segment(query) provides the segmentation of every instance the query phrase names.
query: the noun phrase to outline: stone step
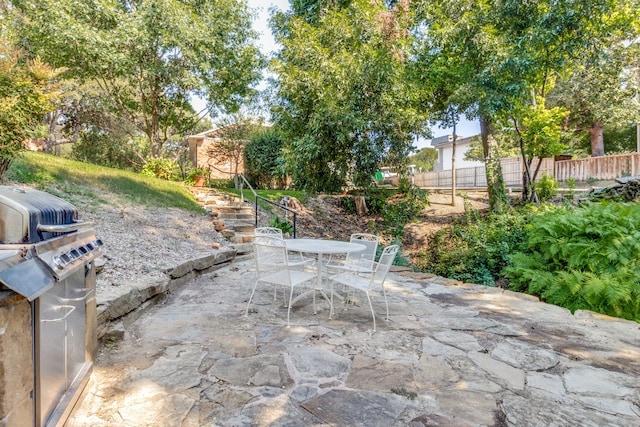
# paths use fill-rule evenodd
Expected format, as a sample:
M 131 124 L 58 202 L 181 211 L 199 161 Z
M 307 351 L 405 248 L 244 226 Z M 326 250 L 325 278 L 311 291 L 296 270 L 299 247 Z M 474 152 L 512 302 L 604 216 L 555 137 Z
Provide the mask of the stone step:
M 237 215 L 225 213 L 224 214 L 220 214 L 212 215 L 219 219 L 223 219 L 223 220 L 240 222 L 251 223 L 255 223 L 255 216 L 251 215 Z
M 233 220 L 225 219 L 225 229 L 232 229 L 236 231 L 236 232 L 249 233 L 253 234 L 255 227 L 255 222 L 249 222 L 242 220 Z
M 229 239 L 232 243 L 249 243 L 253 242 L 254 238 L 254 237 L 253 233 L 235 233 L 235 235 Z
M 254 210 L 250 207 L 242 206 L 233 207 L 227 206 L 215 206 L 214 209 L 220 213 L 224 213 L 245 214 L 253 214 Z

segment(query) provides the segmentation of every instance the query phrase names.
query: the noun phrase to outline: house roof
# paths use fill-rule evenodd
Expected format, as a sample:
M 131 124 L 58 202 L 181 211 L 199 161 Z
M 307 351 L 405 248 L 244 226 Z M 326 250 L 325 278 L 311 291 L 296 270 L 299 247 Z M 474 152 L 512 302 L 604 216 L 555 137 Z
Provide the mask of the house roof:
M 431 146 L 435 148 L 442 148 L 447 147 L 453 145 L 453 135 L 446 135 L 438 137 L 431 139 Z M 469 143 L 478 135 L 468 137 L 464 137 L 460 135 L 457 135 L 456 142 L 458 144 L 464 144 Z

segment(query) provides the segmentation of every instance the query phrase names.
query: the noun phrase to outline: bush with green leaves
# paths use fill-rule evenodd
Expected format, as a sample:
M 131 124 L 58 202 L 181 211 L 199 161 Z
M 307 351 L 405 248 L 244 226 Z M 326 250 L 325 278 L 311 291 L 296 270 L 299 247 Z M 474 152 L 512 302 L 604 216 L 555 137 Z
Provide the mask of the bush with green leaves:
M 284 141 L 279 133 L 275 131 L 267 131 L 254 135 L 245 146 L 244 151 L 244 166 L 245 174 L 250 183 L 256 188 L 267 189 L 275 182 L 283 183 L 285 175 L 282 170 L 282 163 L 281 154 Z
M 78 140 L 73 144 L 70 156 L 72 159 L 93 164 L 137 172 L 141 169 L 140 155 L 145 156 L 150 156 L 150 146 L 147 140 L 141 137 L 131 138 L 121 138 L 105 132 L 99 129 L 88 129 L 80 132 Z
M 531 211 L 528 207 L 521 210 L 512 209 L 500 214 L 490 214 L 484 217 L 465 206 L 467 214 L 464 218 L 448 227 L 443 228 L 431 236 L 427 244 L 427 248 L 419 253 L 415 260 L 416 267 L 422 271 L 429 272 L 441 276 L 472 283 L 493 286 L 501 279 L 501 271 L 508 263 L 509 254 L 520 247 L 525 238 L 525 226 L 530 221 Z
M 162 158 L 152 158 L 146 162 L 141 171 L 141 175 L 149 177 L 154 177 L 166 180 L 177 180 L 179 175 L 178 172 L 178 163 L 174 160 Z
M 511 265 L 503 270 L 513 289 L 540 296 L 544 301 L 562 306 L 571 310 L 586 309 L 618 317 L 640 321 L 640 203 L 629 204 L 604 202 L 599 204 L 588 204 L 577 208 L 561 207 L 537 217 L 528 230 L 528 239 L 523 249 L 510 257 Z
M 405 191 L 397 194 L 396 196 L 387 198 L 382 208 L 383 224 L 386 232 L 390 234 L 393 238 L 401 238 L 404 233 L 404 227 L 409 223 L 415 220 L 420 212 L 428 205 L 428 192 L 415 186 L 412 186 Z
M 277 217 L 273 217 L 270 221 L 269 223 L 269 227 L 273 227 L 282 230 L 283 234 L 293 234 L 294 230 L 293 225 L 287 220 L 283 220 Z
M 556 196 L 558 192 L 559 184 L 554 178 L 553 176 L 547 175 L 545 174 L 534 184 L 536 192 L 540 201 L 549 201 Z

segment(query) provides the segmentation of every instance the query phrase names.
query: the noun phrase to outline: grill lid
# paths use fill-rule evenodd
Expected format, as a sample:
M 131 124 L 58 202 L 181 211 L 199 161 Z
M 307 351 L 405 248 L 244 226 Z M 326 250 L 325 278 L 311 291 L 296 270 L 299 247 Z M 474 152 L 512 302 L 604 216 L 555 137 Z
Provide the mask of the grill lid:
M 61 235 L 63 233 L 38 230 L 39 226 L 47 225 L 51 226 L 75 223 L 78 216 L 77 209 L 69 203 L 48 193 L 32 189 L 23 189 L 12 187 L 0 186 L 0 243 L 8 244 L 25 243 L 35 243 Z

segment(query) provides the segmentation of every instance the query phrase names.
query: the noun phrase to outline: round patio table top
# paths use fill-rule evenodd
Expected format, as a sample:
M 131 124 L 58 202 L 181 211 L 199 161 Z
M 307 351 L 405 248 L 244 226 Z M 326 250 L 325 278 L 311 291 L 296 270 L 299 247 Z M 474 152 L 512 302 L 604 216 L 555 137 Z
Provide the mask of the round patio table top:
M 348 253 L 362 251 L 366 249 L 366 246 L 361 244 L 344 241 L 321 239 L 315 239 L 304 238 L 300 239 L 289 239 L 285 240 L 286 247 L 288 251 L 315 253 L 318 254 L 329 254 Z

